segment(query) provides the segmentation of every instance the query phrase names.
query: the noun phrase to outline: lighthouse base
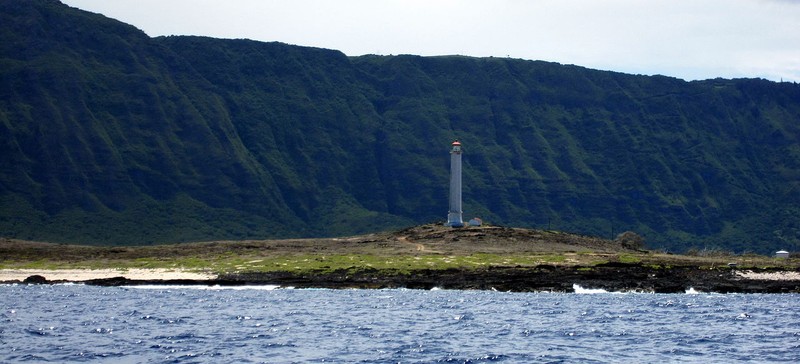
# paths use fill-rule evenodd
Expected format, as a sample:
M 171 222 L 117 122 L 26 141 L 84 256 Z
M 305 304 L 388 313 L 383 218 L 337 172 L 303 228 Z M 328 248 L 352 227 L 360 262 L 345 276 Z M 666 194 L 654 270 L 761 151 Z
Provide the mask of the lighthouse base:
M 443 225 L 456 228 L 461 227 L 465 226 L 464 225 L 461 213 L 454 213 L 452 212 L 448 214 L 448 221 Z

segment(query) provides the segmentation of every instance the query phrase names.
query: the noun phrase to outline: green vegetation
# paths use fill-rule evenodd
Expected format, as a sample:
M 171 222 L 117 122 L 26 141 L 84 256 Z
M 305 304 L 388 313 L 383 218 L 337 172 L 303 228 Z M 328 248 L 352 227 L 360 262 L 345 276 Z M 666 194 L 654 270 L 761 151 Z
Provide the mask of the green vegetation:
M 562 255 L 545 255 L 533 254 L 519 255 L 510 253 L 500 254 L 490 254 L 480 253 L 465 255 L 443 255 L 439 254 L 409 255 L 338 254 L 332 255 L 298 254 L 284 254 L 273 255 L 236 256 L 229 254 L 194 256 L 163 257 L 153 256 L 131 259 L 97 259 L 89 258 L 78 261 L 63 261 L 55 257 L 37 261 L 11 260 L 0 261 L 0 269 L 118 269 L 122 271 L 132 268 L 161 268 L 211 272 L 215 273 L 284 271 L 289 272 L 325 272 L 339 270 L 370 268 L 408 273 L 415 270 L 432 269 L 438 270 L 452 268 L 482 268 L 504 266 L 518 266 L 533 267 L 543 264 L 563 263 L 567 259 Z
M 622 263 L 632 264 L 633 263 L 640 263 L 641 261 L 641 257 L 627 254 L 623 254 L 618 257 L 618 261 Z
M 541 230 L 515 229 L 488 226 L 453 229 L 438 225 L 429 224 L 396 231 L 340 238 L 228 241 L 130 247 L 104 247 L 30 242 L 0 238 L 0 269 L 115 269 L 122 273 L 133 268 L 183 270 L 219 274 L 273 272 L 297 274 L 317 274 L 370 270 L 403 274 L 413 274 L 427 271 L 456 269 L 462 271 L 502 268 L 527 268 L 548 271 L 556 267 L 578 267 L 578 271 L 592 271 L 601 266 L 611 264 L 631 264 L 660 269 L 684 266 L 727 269 L 729 263 L 737 263 L 740 269 L 777 267 L 795 271 L 799 265 L 796 259 L 778 259 L 750 254 L 741 256 L 685 256 L 644 252 L 626 247 L 621 242 L 563 233 L 550 233 Z
M 280 253 L 276 255 L 255 254 L 251 256 L 227 254 L 204 254 L 193 249 L 184 256 L 160 257 L 155 255 L 133 259 L 104 259 L 89 258 L 77 261 L 67 261 L 54 257 L 31 261 L 17 258 L 0 261 L 0 269 L 117 269 L 122 273 L 131 268 L 164 269 L 176 269 L 219 274 L 243 272 L 251 273 L 258 272 L 322 273 L 344 270 L 374 269 L 408 274 L 419 270 L 472 269 L 495 267 L 525 267 L 534 268 L 542 265 L 581 266 L 578 271 L 590 271 L 592 266 L 606 264 L 610 261 L 631 264 L 641 263 L 655 269 L 669 268 L 675 265 L 697 265 L 709 267 L 724 267 L 728 260 L 718 260 L 711 258 L 694 259 L 686 256 L 655 256 L 644 254 L 562 254 L 528 253 L 524 254 L 508 253 L 496 254 L 476 253 L 460 255 L 427 254 L 415 255 L 390 255 L 350 253 L 328 255 Z M 796 269 L 796 262 L 760 257 L 731 258 L 742 262 L 739 269 Z
M 645 239 L 648 247 L 673 251 L 722 249 L 727 251 L 769 253 L 778 249 L 800 251 L 800 85 L 754 79 L 687 81 L 661 76 L 634 76 L 545 62 L 495 58 L 391 56 L 348 57 L 336 51 L 272 43 L 192 37 L 150 38 L 132 26 L 46 0 L 0 2 L 0 236 L 31 240 L 102 245 L 144 245 L 221 239 L 344 236 L 442 220 L 447 210 L 447 144 L 456 137 L 464 142 L 464 206 L 466 213 L 496 224 L 543 228 L 608 237 L 627 230 Z M 487 258 L 533 265 L 534 258 L 497 256 Z M 371 264 L 381 265 L 380 259 L 364 257 Z M 265 261 L 259 270 L 280 263 Z M 451 264 L 472 264 L 463 258 Z M 397 268 L 417 263 L 402 261 Z

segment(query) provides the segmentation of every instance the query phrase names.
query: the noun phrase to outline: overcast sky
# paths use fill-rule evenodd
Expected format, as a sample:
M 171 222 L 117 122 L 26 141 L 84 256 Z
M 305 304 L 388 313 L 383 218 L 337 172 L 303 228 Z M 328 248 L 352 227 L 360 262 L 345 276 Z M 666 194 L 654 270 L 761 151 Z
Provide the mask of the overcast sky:
M 136 26 L 151 36 L 170 35 L 201 35 L 219 38 L 245 38 L 340 50 L 350 56 L 369 54 L 461 55 L 507 57 L 549 61 L 635 74 L 660 74 L 691 80 L 720 77 L 727 78 L 751 77 L 800 82 L 800 0 L 385 0 L 62 0 L 65 4 L 105 15 Z

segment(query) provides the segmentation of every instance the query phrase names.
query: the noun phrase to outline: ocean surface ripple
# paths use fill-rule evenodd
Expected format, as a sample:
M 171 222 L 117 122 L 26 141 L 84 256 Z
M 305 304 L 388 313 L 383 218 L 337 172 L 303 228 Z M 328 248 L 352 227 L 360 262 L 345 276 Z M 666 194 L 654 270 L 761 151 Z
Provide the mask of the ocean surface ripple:
M 0 363 L 79 362 L 148 363 L 274 363 L 317 362 L 352 363 L 426 363 L 437 362 L 470 363 L 495 362 L 521 363 L 738 362 L 800 362 L 800 295 L 645 294 L 641 293 L 613 294 L 510 293 L 483 291 L 359 290 L 229 289 L 201 289 L 185 287 L 98 287 L 78 285 L 0 285 Z

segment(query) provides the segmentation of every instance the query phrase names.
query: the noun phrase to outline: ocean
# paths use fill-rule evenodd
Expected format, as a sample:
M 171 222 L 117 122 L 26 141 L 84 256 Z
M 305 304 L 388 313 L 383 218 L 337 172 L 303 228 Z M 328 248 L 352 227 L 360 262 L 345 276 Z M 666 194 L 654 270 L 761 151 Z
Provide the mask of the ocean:
M 0 363 L 322 363 L 474 363 L 493 362 L 516 363 L 625 363 L 642 362 L 721 363 L 744 362 L 800 362 L 800 295 L 722 294 L 689 293 L 685 294 L 610 293 L 577 288 L 579 293 L 510 293 L 490 291 L 277 289 L 269 286 L 229 288 L 213 287 L 102 287 L 71 285 L 0 285 Z

